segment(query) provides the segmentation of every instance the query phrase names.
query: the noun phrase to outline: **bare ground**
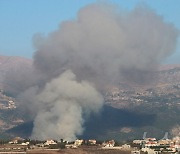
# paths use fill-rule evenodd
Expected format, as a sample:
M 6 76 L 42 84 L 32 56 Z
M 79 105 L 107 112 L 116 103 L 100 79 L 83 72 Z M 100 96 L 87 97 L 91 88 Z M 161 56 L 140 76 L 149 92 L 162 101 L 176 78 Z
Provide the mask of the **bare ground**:
M 114 150 L 106 150 L 98 148 L 90 147 L 89 148 L 85 148 L 71 149 L 55 150 L 57 151 L 53 150 L 33 150 L 27 151 L 27 154 L 128 154 L 132 153 L 130 151 Z

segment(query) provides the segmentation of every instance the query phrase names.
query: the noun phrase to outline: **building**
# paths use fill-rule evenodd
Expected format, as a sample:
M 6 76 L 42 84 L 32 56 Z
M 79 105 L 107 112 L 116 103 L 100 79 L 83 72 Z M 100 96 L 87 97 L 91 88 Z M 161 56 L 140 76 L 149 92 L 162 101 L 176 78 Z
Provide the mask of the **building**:
M 153 149 L 147 148 L 142 148 L 141 151 L 143 152 L 147 152 L 147 154 L 158 154 L 158 152 Z
M 46 146 L 53 145 L 54 144 L 58 144 L 53 140 L 48 140 L 43 144 Z
M 91 145 L 95 145 L 96 144 L 96 140 L 88 140 L 88 141 Z
M 75 141 L 74 145 L 77 146 L 78 146 L 82 145 L 83 141 L 84 140 L 77 140 L 79 139 L 75 140 Z
M 111 141 L 104 142 L 103 145 L 105 147 L 114 147 L 115 143 L 115 141 L 113 140 L 109 140 Z
M 130 145 L 126 144 L 122 145 L 122 148 L 125 149 L 130 149 L 132 147 Z

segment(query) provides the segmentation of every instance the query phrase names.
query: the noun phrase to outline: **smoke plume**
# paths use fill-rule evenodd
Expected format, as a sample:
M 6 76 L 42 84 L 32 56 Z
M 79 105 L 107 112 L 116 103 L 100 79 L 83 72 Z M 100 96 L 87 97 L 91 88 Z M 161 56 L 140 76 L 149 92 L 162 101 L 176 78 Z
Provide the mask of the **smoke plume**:
M 178 125 L 174 126 L 171 130 L 171 135 L 174 137 L 179 137 L 180 139 L 180 125 Z
M 103 98 L 101 94 L 107 85 L 115 85 L 121 81 L 134 82 L 140 84 L 145 84 L 151 80 L 151 74 L 158 69 L 159 64 L 175 51 L 178 34 L 177 30 L 172 24 L 164 22 L 163 17 L 159 16 L 151 10 L 145 7 L 138 7 L 130 12 L 123 12 L 116 6 L 109 4 L 95 3 L 82 8 L 78 13 L 76 19 L 62 22 L 57 30 L 51 33 L 46 38 L 39 34 L 34 36 L 34 42 L 36 49 L 33 67 L 30 74 L 27 78 L 28 82 L 27 86 L 20 89 L 27 89 L 19 92 L 18 99 L 28 105 L 28 109 L 33 111 L 35 120 L 32 138 L 45 139 L 49 138 L 58 139 L 62 138 L 70 140 L 74 139 L 79 135 L 83 133 L 83 122 L 93 113 L 98 113 L 103 105 Z
M 81 135 L 83 131 L 82 126 L 84 121 L 83 116 L 88 116 L 92 110 L 92 112 L 97 112 L 102 107 L 103 99 L 102 97 L 91 84 L 85 81 L 77 82 L 74 74 L 70 71 L 67 71 L 55 79 L 48 83 L 46 85 L 42 92 L 38 94 L 36 100 L 44 106 L 47 108 L 41 109 L 40 109 L 34 122 L 35 126 L 32 137 L 35 138 L 47 139 L 48 136 L 54 139 L 61 139 L 58 137 L 69 140 L 75 139 L 77 135 Z

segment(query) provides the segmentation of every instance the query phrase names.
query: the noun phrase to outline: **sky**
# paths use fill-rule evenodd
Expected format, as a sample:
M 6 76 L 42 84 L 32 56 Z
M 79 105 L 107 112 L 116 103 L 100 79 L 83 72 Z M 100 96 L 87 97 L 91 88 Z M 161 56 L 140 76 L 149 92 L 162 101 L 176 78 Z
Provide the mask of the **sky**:
M 28 58 L 32 58 L 35 51 L 32 40 L 33 36 L 38 33 L 45 35 L 57 29 L 62 21 L 76 18 L 77 13 L 80 8 L 89 4 L 96 2 L 96 0 L 0 0 L 0 55 L 15 56 L 19 56 Z M 176 28 L 180 30 L 180 10 L 179 8 L 180 4 L 180 0 L 100 0 L 103 1 L 113 3 L 120 6 L 123 10 L 131 10 L 138 5 L 145 5 L 149 7 L 155 11 L 159 15 L 163 16 L 165 21 L 170 22 L 174 24 Z M 176 51 L 172 56 L 167 59 L 164 63 L 180 63 L 180 38 L 179 38 Z

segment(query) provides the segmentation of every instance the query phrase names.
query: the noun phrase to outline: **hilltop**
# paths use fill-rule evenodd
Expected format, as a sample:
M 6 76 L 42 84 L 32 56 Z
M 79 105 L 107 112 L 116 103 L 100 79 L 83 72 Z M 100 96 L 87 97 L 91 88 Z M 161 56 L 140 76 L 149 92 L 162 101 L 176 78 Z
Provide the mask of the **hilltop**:
M 23 67 L 30 67 L 32 64 L 32 60 L 30 59 L 25 58 L 21 57 L 9 56 L 0 56 L 0 89 L 2 88 L 3 84 L 3 80 L 9 72 L 18 70 Z

